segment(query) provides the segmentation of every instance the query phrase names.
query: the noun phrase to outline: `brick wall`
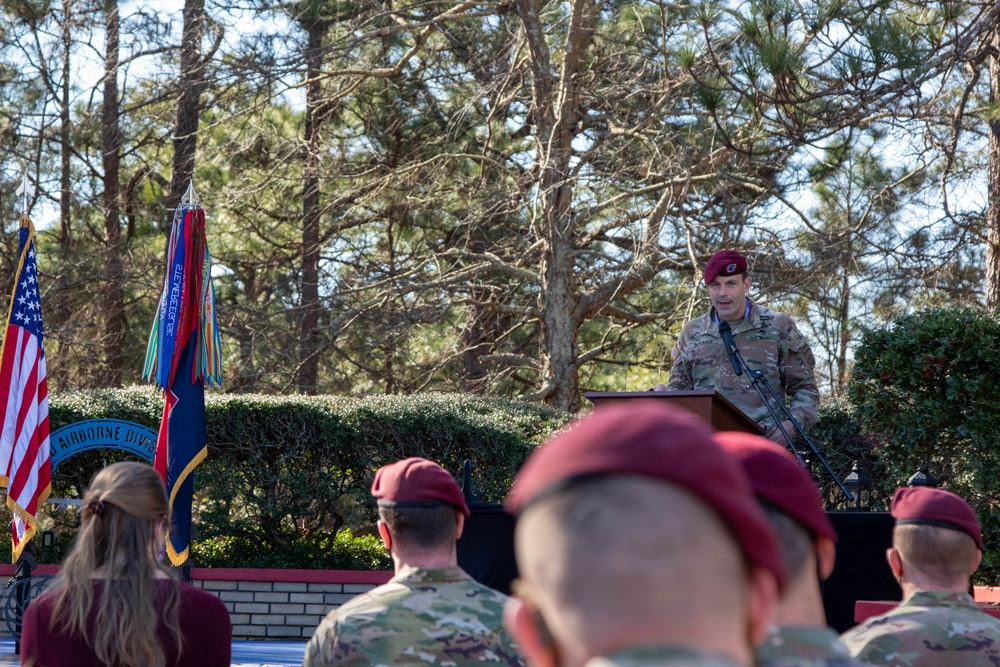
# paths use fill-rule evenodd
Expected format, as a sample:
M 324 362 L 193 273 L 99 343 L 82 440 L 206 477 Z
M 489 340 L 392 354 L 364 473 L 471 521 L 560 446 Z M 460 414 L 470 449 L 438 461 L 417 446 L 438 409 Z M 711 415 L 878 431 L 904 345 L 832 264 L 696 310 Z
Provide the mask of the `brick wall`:
M 234 638 L 308 639 L 322 618 L 330 611 L 357 595 L 387 581 L 393 574 L 387 571 L 340 571 L 194 568 L 193 573 L 194 584 L 217 595 L 225 604 L 230 613 Z M 0 565 L 0 577 L 9 578 L 13 571 L 12 565 Z M 59 567 L 42 565 L 35 573 L 56 573 Z M 4 591 L 0 591 L 0 606 L 6 602 Z M 0 622 L 0 634 L 7 635 L 6 627 Z
M 309 638 L 318 624 L 327 613 L 360 593 L 367 591 L 391 578 L 391 572 L 319 571 L 297 570 L 216 570 L 195 568 L 194 572 L 195 584 L 217 595 L 225 604 L 230 613 L 234 637 L 281 638 Z

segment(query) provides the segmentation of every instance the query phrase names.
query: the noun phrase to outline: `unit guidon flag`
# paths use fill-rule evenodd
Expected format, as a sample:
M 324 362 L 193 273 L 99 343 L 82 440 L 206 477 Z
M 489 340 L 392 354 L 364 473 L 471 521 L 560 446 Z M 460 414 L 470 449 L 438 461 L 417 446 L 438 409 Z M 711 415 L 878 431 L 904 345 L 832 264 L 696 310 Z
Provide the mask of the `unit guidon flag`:
M 182 565 L 188 559 L 195 469 L 207 456 L 205 420 L 204 383 L 221 385 L 221 353 L 210 258 L 205 233 L 205 212 L 198 204 L 189 203 L 180 205 L 175 213 L 167 253 L 166 272 L 158 308 L 151 331 L 143 375 L 164 389 L 165 402 L 153 465 L 164 479 L 171 511 L 171 530 L 167 542 L 167 554 L 174 565 Z

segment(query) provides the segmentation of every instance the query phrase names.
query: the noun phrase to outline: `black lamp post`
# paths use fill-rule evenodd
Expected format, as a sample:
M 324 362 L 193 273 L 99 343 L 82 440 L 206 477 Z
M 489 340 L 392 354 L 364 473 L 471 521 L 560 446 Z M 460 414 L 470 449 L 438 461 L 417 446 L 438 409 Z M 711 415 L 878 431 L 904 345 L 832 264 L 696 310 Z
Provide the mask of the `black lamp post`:
M 48 548 L 54 545 L 54 530 L 43 530 L 41 533 L 41 540 L 43 548 Z
M 481 498 L 480 494 L 475 493 L 472 486 L 472 464 L 470 460 L 466 459 L 463 464 L 463 470 L 461 488 L 467 504 L 470 503 L 480 502 Z
M 871 490 L 873 485 L 873 481 L 859 466 L 858 462 L 855 461 L 850 474 L 844 478 L 844 484 L 853 497 L 854 501 L 854 511 L 869 511 L 871 507 Z
M 926 460 L 925 464 L 907 480 L 907 486 L 924 486 L 934 488 L 939 484 L 939 480 L 929 472 Z

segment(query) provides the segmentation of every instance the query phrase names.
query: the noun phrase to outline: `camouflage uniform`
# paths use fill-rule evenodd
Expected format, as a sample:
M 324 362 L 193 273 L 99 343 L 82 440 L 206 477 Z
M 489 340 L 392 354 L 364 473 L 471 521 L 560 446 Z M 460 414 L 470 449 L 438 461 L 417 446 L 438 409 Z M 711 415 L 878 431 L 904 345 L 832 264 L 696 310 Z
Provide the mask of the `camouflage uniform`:
M 627 649 L 605 657 L 592 658 L 584 667 L 740 667 L 739 663 L 730 657 L 689 647 L 671 646 L 649 646 Z
M 806 431 L 818 421 L 818 390 L 814 377 L 814 356 L 805 338 L 788 315 L 771 310 L 751 302 L 750 314 L 732 329 L 735 343 L 750 369 L 761 370 L 774 392 L 786 400 L 790 411 Z M 775 424 L 746 374 L 736 376 L 721 339 L 713 310 L 685 324 L 672 353 L 673 363 L 667 388 L 671 390 L 718 390 L 749 417 L 769 429 Z
M 406 568 L 385 584 L 355 598 L 329 613 L 316 630 L 306 649 L 303 667 L 313 667 L 356 664 L 373 666 L 416 664 L 460 667 L 466 665 L 498 664 L 516 666 L 524 663 L 502 624 L 502 611 L 507 597 L 476 582 L 460 566 L 442 569 Z
M 772 626 L 766 638 L 756 649 L 757 667 L 863 667 L 867 664 L 854 659 L 832 629 L 825 627 L 793 626 Z
M 841 639 L 853 655 L 874 665 L 890 665 L 906 667 L 996 667 L 1000 662 L 1000 620 L 982 611 L 969 594 L 955 592 L 918 591 L 890 612 L 870 619 L 844 634 Z

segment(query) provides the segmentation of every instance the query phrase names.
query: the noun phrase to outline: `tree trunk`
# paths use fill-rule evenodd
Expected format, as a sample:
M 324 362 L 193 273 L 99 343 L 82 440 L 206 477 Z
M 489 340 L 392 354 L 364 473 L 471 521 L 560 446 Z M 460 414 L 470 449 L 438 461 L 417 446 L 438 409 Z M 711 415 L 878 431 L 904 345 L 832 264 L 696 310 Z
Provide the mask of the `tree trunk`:
M 1000 120 L 991 114 L 989 118 L 988 181 L 988 206 L 986 216 L 987 234 L 985 289 L 987 309 L 996 310 L 1000 304 Z M 992 54 L 989 58 L 990 88 L 990 107 L 994 106 L 1000 98 L 1000 57 Z M 1000 28 L 992 37 L 994 54 L 1000 43 Z
M 228 333 L 236 338 L 239 348 L 239 362 L 227 383 L 227 391 L 235 393 L 251 393 L 259 390 L 258 385 L 260 375 L 256 370 L 254 358 L 255 331 L 243 321 L 235 318 L 228 327 Z M 256 273 L 253 268 L 248 267 L 246 271 L 242 273 L 243 295 L 247 304 L 252 304 L 257 301 L 258 295 Z
M 63 266 L 67 266 L 71 251 L 72 222 L 71 177 L 71 125 L 70 93 L 72 38 L 72 0 L 66 0 L 63 7 L 62 28 L 62 40 L 63 56 L 59 114 L 60 118 L 60 214 L 59 238 L 60 260 Z M 49 324 L 53 325 L 49 332 L 55 334 L 59 347 L 59 360 L 50 357 L 54 363 L 49 365 L 50 387 L 56 390 L 66 390 L 70 385 L 70 374 L 69 351 L 73 344 L 74 328 L 68 325 L 72 317 L 69 294 L 66 287 L 65 270 L 61 270 L 56 278 L 56 284 L 49 302 L 50 314 Z
M 538 169 L 537 220 L 532 226 L 537 229 L 543 243 L 540 304 L 542 311 L 542 397 L 548 403 L 564 410 L 576 411 L 580 406 L 578 349 L 576 336 L 582 314 L 577 306 L 580 296 L 576 291 L 574 268 L 576 233 L 572 204 L 573 184 L 571 173 L 572 142 L 577 130 L 580 111 L 580 91 L 587 65 L 587 57 L 593 38 L 598 5 L 592 0 L 576 0 L 572 3 L 563 59 L 558 77 L 553 71 L 549 48 L 538 13 L 539 5 L 535 0 L 518 0 L 515 8 L 524 25 L 532 75 L 532 91 L 537 135 L 536 144 Z
M 65 0 L 62 33 L 64 56 L 62 72 L 60 123 L 60 248 L 65 258 L 69 248 L 71 232 L 71 177 L 70 168 L 72 151 L 71 147 L 70 78 L 71 72 L 70 67 L 72 39 L 72 1 Z
M 183 12 L 183 28 L 180 59 L 180 76 L 176 120 L 173 141 L 174 150 L 170 188 L 167 199 L 169 221 L 192 179 L 195 162 L 198 125 L 202 94 L 205 88 L 204 63 L 200 49 L 203 22 L 204 0 L 185 0 Z
M 547 402 L 563 410 L 576 411 L 580 405 L 578 366 L 578 353 L 576 337 L 577 323 L 573 309 L 575 290 L 573 271 L 573 253 L 572 241 L 559 233 L 551 235 L 543 260 L 545 288 L 542 294 L 543 322 L 542 344 L 543 348 L 543 370 L 544 380 L 551 388 L 551 392 L 546 398 Z
M 119 17 L 117 0 L 105 0 L 106 46 L 102 123 L 102 139 L 104 179 L 103 205 L 105 236 L 104 241 L 105 263 L 103 295 L 104 325 L 103 339 L 104 355 L 104 373 L 103 382 L 106 387 L 121 386 L 122 374 L 123 324 L 124 318 L 123 275 L 121 255 L 121 234 L 119 208 L 119 179 L 121 140 L 119 121 L 117 80 L 119 48 Z
M 484 394 L 489 387 L 490 379 L 488 370 L 481 357 L 492 352 L 500 331 L 501 321 L 500 315 L 487 306 L 471 305 L 460 338 L 462 350 L 462 371 L 461 382 L 463 393 Z M 486 289 L 477 289 L 472 292 L 472 297 L 478 301 L 488 299 L 490 295 Z
M 315 394 L 317 390 L 319 339 L 318 325 L 320 312 L 318 285 L 319 280 L 320 236 L 319 222 L 320 217 L 319 164 L 320 141 L 319 130 L 321 122 L 318 111 L 321 92 L 319 78 L 323 58 L 322 43 L 326 28 L 324 21 L 315 20 L 308 24 L 308 40 L 306 56 L 307 71 L 305 133 L 305 152 L 303 175 L 303 216 L 301 294 L 301 315 L 299 323 L 299 359 L 296 381 L 298 392 L 305 394 Z
M 844 266 L 841 287 L 841 299 L 839 307 L 839 344 L 836 377 L 832 378 L 834 386 L 834 396 L 845 396 L 849 376 L 847 366 L 847 353 L 851 338 L 850 333 L 851 320 L 849 311 L 850 307 L 850 274 L 848 266 Z

